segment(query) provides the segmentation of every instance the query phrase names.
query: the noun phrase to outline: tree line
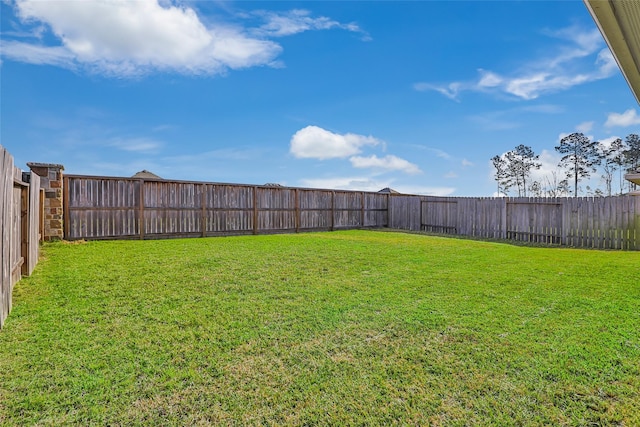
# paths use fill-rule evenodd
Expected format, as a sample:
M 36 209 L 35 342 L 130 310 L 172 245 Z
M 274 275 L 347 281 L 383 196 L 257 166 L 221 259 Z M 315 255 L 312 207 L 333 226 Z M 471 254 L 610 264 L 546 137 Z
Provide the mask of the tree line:
M 576 197 L 581 193 L 591 196 L 609 196 L 635 190 L 635 184 L 625 181 L 624 173 L 640 169 L 640 136 L 631 133 L 624 139 L 618 138 L 609 144 L 593 141 L 582 133 L 576 132 L 561 139 L 555 150 L 563 156 L 558 164 L 557 169 L 536 180 L 532 178 L 532 172 L 541 168 L 540 156 L 533 151 L 531 147 L 521 144 L 504 154 L 495 156 L 491 159 L 494 169 L 494 177 L 497 184 L 498 195 L 516 195 L 520 197 L 559 197 L 572 195 Z M 600 177 L 599 184 L 594 189 L 587 185 L 585 191 L 578 184 L 593 177 Z M 615 179 L 619 181 L 615 192 L 614 182 Z

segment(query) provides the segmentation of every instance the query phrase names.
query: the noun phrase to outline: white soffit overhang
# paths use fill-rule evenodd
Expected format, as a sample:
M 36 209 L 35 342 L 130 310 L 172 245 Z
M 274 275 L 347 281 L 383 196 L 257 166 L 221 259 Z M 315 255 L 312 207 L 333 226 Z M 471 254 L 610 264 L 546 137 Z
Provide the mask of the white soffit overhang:
M 585 5 L 591 14 L 614 56 L 636 99 L 640 104 L 640 0 L 584 0 Z
M 640 173 L 636 172 L 632 173 L 625 174 L 625 179 L 634 183 L 638 185 L 640 185 Z

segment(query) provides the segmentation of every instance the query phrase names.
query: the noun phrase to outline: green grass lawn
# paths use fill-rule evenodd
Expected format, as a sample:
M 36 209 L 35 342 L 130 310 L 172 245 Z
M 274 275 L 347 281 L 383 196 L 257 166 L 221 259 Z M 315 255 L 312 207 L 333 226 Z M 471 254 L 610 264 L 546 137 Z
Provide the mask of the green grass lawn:
M 350 231 L 325 233 L 153 241 L 114 241 L 46 244 L 42 249 L 43 257 L 34 275 L 19 282 L 14 289 L 14 308 L 0 336 L 0 424 L 11 425 L 190 425 L 194 424 L 275 425 L 640 425 L 640 253 L 526 247 L 389 232 Z

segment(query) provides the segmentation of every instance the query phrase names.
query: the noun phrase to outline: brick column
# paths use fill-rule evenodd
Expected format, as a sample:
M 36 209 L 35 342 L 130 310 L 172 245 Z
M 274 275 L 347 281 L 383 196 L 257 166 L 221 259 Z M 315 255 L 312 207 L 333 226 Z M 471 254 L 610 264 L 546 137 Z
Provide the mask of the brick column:
M 43 239 L 46 241 L 64 239 L 63 216 L 63 174 L 64 166 L 59 164 L 27 163 L 32 172 L 40 176 L 41 178 L 40 184 L 45 193 L 44 204 L 44 234 Z

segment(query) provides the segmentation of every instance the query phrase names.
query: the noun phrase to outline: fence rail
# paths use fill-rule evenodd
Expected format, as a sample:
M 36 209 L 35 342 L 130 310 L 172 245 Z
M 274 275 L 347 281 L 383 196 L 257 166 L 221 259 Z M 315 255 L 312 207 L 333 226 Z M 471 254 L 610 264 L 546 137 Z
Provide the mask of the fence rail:
M 144 239 L 159 238 L 291 232 L 388 226 L 388 194 L 346 191 L 175 181 L 65 175 L 64 182 L 65 237 L 70 240 L 83 239 L 135 238 Z
M 0 145 L 0 224 L 1 246 L 0 251 L 2 255 L 0 282 L 0 329 L 12 309 L 12 293 L 15 283 L 20 280 L 22 276 L 31 274 L 37 263 L 40 237 L 41 194 L 40 187 L 40 177 L 35 174 L 25 173 L 15 167 L 13 157 Z

